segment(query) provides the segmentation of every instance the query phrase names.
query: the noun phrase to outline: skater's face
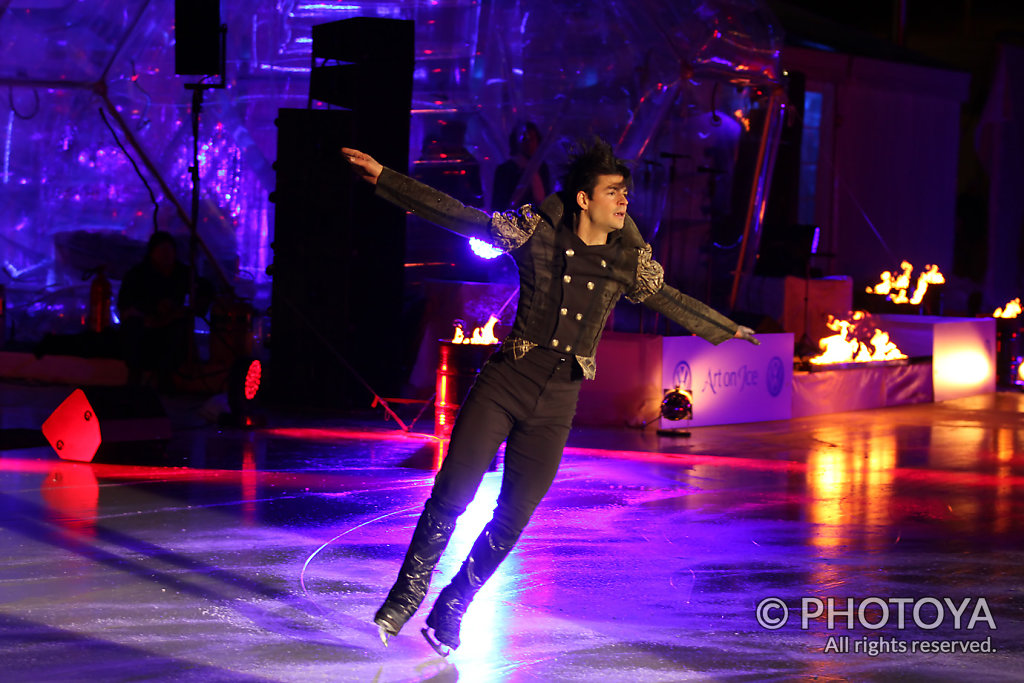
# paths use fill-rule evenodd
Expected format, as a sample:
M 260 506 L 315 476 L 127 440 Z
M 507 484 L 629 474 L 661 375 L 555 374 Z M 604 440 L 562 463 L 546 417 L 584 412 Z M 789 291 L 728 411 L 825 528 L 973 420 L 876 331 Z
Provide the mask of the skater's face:
M 582 211 L 586 213 L 592 226 L 610 233 L 623 227 L 628 203 L 628 187 L 623 176 L 603 174 L 598 176 L 593 193 L 589 195 L 584 191 L 578 192 L 577 199 Z

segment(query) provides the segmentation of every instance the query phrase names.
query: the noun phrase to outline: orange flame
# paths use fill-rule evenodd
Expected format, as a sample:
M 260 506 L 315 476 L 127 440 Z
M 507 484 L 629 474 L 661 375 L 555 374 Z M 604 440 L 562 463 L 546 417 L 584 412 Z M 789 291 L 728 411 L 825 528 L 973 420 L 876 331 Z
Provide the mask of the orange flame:
M 822 353 L 808 360 L 817 365 L 890 360 L 907 358 L 889 338 L 889 334 L 875 327 L 870 315 L 863 311 L 854 311 L 851 315 L 852 320 L 838 319 L 830 315 L 827 326 L 838 334 L 822 338 L 819 342 Z
M 461 324 L 456 323 L 456 329 L 451 343 L 464 344 L 484 345 L 497 344 L 501 341 L 494 336 L 493 330 L 499 319 L 492 315 L 484 326 L 475 328 L 471 337 L 466 337 Z
M 998 318 L 1017 318 L 1022 312 L 1021 300 L 1019 297 L 1009 302 L 1003 307 L 997 308 L 993 314 L 993 317 Z
M 913 268 L 912 264 L 904 260 L 901 264 L 902 271 L 896 277 L 889 271 L 883 271 L 880 276 L 880 282 L 874 286 L 866 287 L 866 292 L 886 296 L 894 303 L 899 304 L 908 303 L 914 305 L 920 304 L 930 284 L 943 284 L 945 280 L 937 265 L 926 265 L 925 269 L 918 277 L 913 294 L 910 298 L 906 295 L 910 285 Z

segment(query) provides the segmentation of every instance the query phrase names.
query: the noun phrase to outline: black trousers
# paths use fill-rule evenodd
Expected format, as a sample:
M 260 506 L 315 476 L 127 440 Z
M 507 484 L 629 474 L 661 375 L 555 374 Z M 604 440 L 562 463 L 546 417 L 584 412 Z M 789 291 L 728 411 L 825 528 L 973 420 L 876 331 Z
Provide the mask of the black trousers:
M 535 509 L 548 490 L 557 471 L 575 412 L 583 373 L 574 357 L 538 346 L 519 359 L 498 352 L 485 364 L 462 406 L 453 427 L 449 449 L 434 483 L 430 504 L 444 515 L 454 517 L 462 514 L 473 498 L 485 473 L 501 443 L 507 439 L 502 483 L 492 524 L 501 537 L 514 541 L 526 525 Z

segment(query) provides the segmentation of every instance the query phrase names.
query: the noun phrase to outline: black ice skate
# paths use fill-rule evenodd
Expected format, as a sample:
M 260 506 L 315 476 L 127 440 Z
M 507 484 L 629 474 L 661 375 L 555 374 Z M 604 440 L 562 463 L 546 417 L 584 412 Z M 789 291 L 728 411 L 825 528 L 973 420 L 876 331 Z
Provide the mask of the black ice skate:
M 467 558 L 449 585 L 442 590 L 426 620 L 427 628 L 421 630 L 424 636 L 439 655 L 446 656 L 459 647 L 461 622 L 469 605 L 478 591 L 494 572 L 513 547 L 518 536 L 508 540 L 500 540 L 492 528 L 493 522 L 487 525 L 475 542 Z
M 428 589 L 432 572 L 449 540 L 456 522 L 435 514 L 428 502 L 417 524 L 406 556 L 396 581 L 383 605 L 379 608 L 374 617 L 380 639 L 386 647 L 391 637 L 396 636 L 421 603 Z
M 427 618 L 426 623 L 428 628 L 422 630 L 424 636 L 435 650 L 443 656 L 447 656 L 450 652 L 458 648 L 460 644 L 460 636 L 461 622 L 476 590 L 469 589 L 469 597 L 464 596 L 462 592 L 469 587 L 463 582 L 458 580 L 463 573 L 461 569 L 452 582 L 442 591 Z
M 448 657 L 453 650 L 448 646 L 441 642 L 437 639 L 433 629 L 426 627 L 421 629 L 421 633 L 433 649 L 442 657 Z

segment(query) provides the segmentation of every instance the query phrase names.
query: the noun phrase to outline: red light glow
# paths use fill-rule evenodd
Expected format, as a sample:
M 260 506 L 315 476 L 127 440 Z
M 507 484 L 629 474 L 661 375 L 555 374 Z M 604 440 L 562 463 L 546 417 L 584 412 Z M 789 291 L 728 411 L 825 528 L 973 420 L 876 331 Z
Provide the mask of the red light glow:
M 262 486 L 332 492 L 344 489 L 356 489 L 367 485 L 366 478 L 356 475 L 331 472 L 296 472 L 262 471 L 252 468 L 243 460 L 243 470 L 203 469 L 157 466 L 124 465 L 93 462 L 77 466 L 88 468 L 97 479 L 103 480 L 133 482 L 154 482 L 177 481 L 201 484 L 234 485 L 250 485 L 253 481 Z M 8 458 L 2 458 L 0 462 L 0 473 L 6 472 L 50 474 L 56 466 L 65 464 L 61 461 Z M 433 437 L 421 434 L 433 442 Z
M 244 386 L 244 393 L 246 400 L 252 401 L 258 392 L 260 385 L 262 369 L 260 360 L 255 360 L 250 363 L 246 376 Z

